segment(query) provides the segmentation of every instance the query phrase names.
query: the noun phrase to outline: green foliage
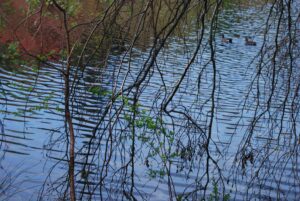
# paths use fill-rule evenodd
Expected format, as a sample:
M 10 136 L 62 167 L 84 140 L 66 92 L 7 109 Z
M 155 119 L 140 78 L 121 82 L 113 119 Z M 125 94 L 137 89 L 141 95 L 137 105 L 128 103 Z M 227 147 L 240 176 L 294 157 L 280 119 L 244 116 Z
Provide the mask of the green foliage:
M 32 10 L 37 8 L 41 3 L 41 1 L 39 0 L 26 0 L 26 1 L 30 7 L 31 10 L 32 8 Z
M 157 122 L 154 121 L 153 118 L 147 115 L 147 110 L 143 109 L 140 109 L 140 103 L 137 103 L 134 105 L 129 102 L 133 100 L 125 96 L 122 96 L 122 100 L 124 104 L 124 106 L 128 108 L 129 112 L 136 115 L 136 118 L 133 123 L 133 121 L 130 116 L 129 114 L 125 114 L 124 116 L 127 121 L 132 124 L 139 128 L 146 128 L 150 130 L 154 130 L 157 129 Z
M 8 45 L 7 50 L 8 56 L 12 58 L 16 58 L 20 56 L 18 49 L 18 44 L 17 42 L 13 42 Z
M 0 53 L 1 51 L 0 58 L 0 63 L 5 65 L 13 67 L 15 66 L 19 66 L 25 64 L 25 62 L 21 57 L 21 55 L 19 49 L 19 43 L 17 42 L 12 42 L 2 45 L 0 43 Z
M 48 59 L 52 56 L 56 54 L 57 53 L 53 50 L 52 50 L 49 52 L 44 54 L 40 54 L 36 55 L 38 61 L 44 62 L 48 61 Z
M 177 194 L 176 200 L 178 201 L 182 201 L 183 197 L 182 193 L 181 195 L 180 193 L 178 196 Z
M 218 201 L 222 200 L 219 198 L 222 196 L 221 193 L 222 192 L 219 192 L 218 184 L 213 177 L 213 190 L 211 194 L 209 196 L 208 200 L 211 201 Z M 222 199 L 224 201 L 229 201 L 230 199 L 230 194 L 224 194 L 224 195 Z
M 101 93 L 101 87 L 99 86 L 93 86 L 89 88 L 88 91 L 95 95 L 100 95 Z
M 105 96 L 113 94 L 111 92 L 101 88 L 100 86 L 92 86 L 88 89 L 88 93 L 89 92 L 95 95 L 100 96 Z
M 65 9 L 66 9 L 68 14 L 72 16 L 76 15 L 76 14 L 78 10 L 80 5 L 79 5 L 78 1 L 74 0 L 67 0 L 69 1 L 64 1 L 66 2 Z
M 230 194 L 225 194 L 223 198 L 224 201 L 229 201 L 230 199 Z
M 158 177 L 163 178 L 166 174 L 166 172 L 162 169 L 158 170 L 154 170 L 150 169 L 148 172 L 148 174 L 150 178 L 154 178 Z
M 219 201 L 219 195 L 218 184 L 213 178 L 213 190 L 209 197 L 209 201 Z
M 62 7 L 62 8 L 66 10 L 67 14 L 71 16 L 74 16 L 78 10 L 80 5 L 78 0 L 56 0 L 57 4 Z M 41 6 L 41 1 L 39 0 L 26 0 L 26 1 L 29 5 L 31 10 L 35 10 L 36 9 L 40 6 Z M 46 5 L 52 5 L 54 4 L 53 0 L 46 0 Z
M 176 151 L 171 149 L 172 145 L 175 140 L 175 132 L 167 129 L 164 122 L 162 118 L 150 115 L 148 110 L 140 108 L 143 106 L 138 102 L 133 105 L 133 99 L 125 96 L 120 97 L 123 102 L 125 114 L 124 115 L 124 120 L 128 122 L 131 127 L 134 126 L 137 128 L 135 134 L 140 142 L 150 149 L 146 158 L 146 165 L 148 169 L 148 176 L 151 178 L 157 178 L 155 177 L 163 178 L 167 173 L 166 167 L 168 163 L 172 163 L 173 160 L 179 157 L 180 154 Z M 163 166 L 159 168 L 150 166 L 149 161 L 157 161 L 160 160 Z

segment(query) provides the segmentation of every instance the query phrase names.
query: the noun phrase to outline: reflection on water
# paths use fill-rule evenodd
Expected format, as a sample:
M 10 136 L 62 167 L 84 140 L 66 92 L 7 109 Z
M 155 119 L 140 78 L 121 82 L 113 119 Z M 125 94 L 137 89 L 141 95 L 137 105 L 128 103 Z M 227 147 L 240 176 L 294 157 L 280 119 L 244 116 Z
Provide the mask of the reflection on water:
M 279 116 L 261 116 L 252 131 L 254 138 L 248 147 L 242 147 L 254 113 L 258 111 L 252 103 L 257 101 L 249 88 L 256 61 L 249 65 L 257 53 L 262 42 L 262 35 L 253 31 L 259 30 L 259 17 L 250 22 L 239 19 L 230 24 L 222 24 L 220 28 L 225 34 L 233 37 L 233 44 L 223 44 L 220 39 L 221 32 L 216 36 L 217 90 L 216 111 L 213 128 L 212 143 L 206 144 L 210 112 L 213 71 L 209 62 L 210 54 L 207 44 L 203 43 L 201 51 L 192 65 L 174 97 L 168 106 L 169 114 L 160 112 L 161 106 L 171 94 L 196 46 L 197 37 L 193 31 L 184 43 L 176 37 L 170 39 L 167 46 L 157 60 L 150 74 L 136 92 L 130 85 L 142 74 L 141 70 L 148 57 L 148 52 L 134 49 L 131 57 L 118 54 L 110 55 L 106 69 L 89 67 L 78 75 L 81 79 L 73 85 L 72 110 L 76 135 L 76 160 L 75 169 L 77 198 L 83 200 L 120 200 L 129 198 L 133 195 L 139 200 L 167 200 L 176 194 L 177 199 L 199 200 L 206 191 L 206 197 L 212 196 L 215 189 L 220 193 L 229 194 L 231 199 L 241 200 L 253 198 L 266 200 L 277 199 L 297 200 L 299 193 L 298 146 L 292 146 L 295 137 L 288 134 L 291 127 L 299 128 L 298 117 L 292 126 L 288 115 Z M 1 119 L 0 123 L 1 139 L 0 186 L 6 187 L 4 192 L 0 190 L 0 197 L 9 200 L 29 200 L 41 197 L 46 200 L 62 199 L 66 197 L 68 170 L 68 143 L 65 131 L 63 104 L 63 80 L 61 74 L 53 68 L 43 67 L 37 70 L 23 65 L 21 72 L 15 73 L 7 67 L 0 68 L 1 88 Z M 244 45 L 244 38 L 236 35 L 244 36 L 249 34 L 256 34 L 257 46 L 249 47 Z M 245 15 L 245 11 L 240 13 L 235 10 L 222 14 L 224 19 Z M 127 89 L 112 104 L 109 100 L 121 89 Z M 285 70 L 277 80 L 279 85 L 286 82 Z M 281 106 L 273 102 L 270 113 L 276 112 Z M 284 97 L 284 91 L 278 91 L 278 104 Z M 268 121 L 277 122 L 277 117 L 285 127 L 276 126 Z M 279 129 L 284 136 L 277 140 L 276 133 Z M 274 133 L 267 133 L 272 125 Z M 248 93 L 248 102 L 242 102 Z M 263 85 L 264 81 L 259 80 L 258 85 Z M 207 177 L 211 180 L 206 187 Z M 225 186 L 225 190 L 220 187 Z

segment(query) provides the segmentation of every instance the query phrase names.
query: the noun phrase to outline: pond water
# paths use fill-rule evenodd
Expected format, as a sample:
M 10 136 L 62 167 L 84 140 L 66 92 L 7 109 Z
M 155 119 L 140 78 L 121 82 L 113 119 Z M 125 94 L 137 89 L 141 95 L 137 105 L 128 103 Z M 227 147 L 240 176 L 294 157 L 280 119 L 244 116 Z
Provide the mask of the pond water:
M 177 92 L 168 106 L 169 114 L 161 112 L 162 103 L 167 100 L 183 72 L 197 45 L 197 29 L 192 30 L 183 44 L 182 38 L 170 38 L 137 93 L 138 106 L 132 106 L 136 89 L 130 87 L 142 70 L 149 56 L 150 47 L 143 50 L 134 49 L 131 58 L 121 52 L 112 52 L 108 59 L 107 68 L 97 68 L 90 66 L 77 75 L 81 78 L 73 86 L 72 111 L 76 134 L 76 160 L 75 167 L 77 200 L 126 200 L 131 191 L 138 200 L 175 200 L 174 193 L 178 199 L 199 200 L 206 193 L 206 198 L 213 197 L 216 188 L 219 196 L 230 195 L 230 200 L 300 200 L 300 189 L 299 146 L 294 144 L 296 137 L 289 132 L 291 127 L 298 131 L 299 127 L 298 115 L 292 122 L 289 115 L 274 115 L 270 121 L 270 116 L 264 115 L 258 120 L 252 130 L 250 142 L 248 137 L 253 124 L 253 115 L 262 108 L 255 110 L 256 83 L 251 85 L 255 78 L 257 55 L 263 42 L 263 37 L 261 28 L 262 18 L 254 10 L 229 10 L 222 15 L 223 20 L 232 24 L 220 23 L 220 29 L 216 37 L 216 57 L 217 75 L 215 102 L 216 107 L 209 148 L 206 143 L 211 114 L 213 69 L 209 61 L 210 53 L 206 38 L 195 61 L 187 72 Z M 67 188 L 68 170 L 68 144 L 65 128 L 63 106 L 63 79 L 61 74 L 53 68 L 43 66 L 38 69 L 26 66 L 15 70 L 8 66 L 0 66 L 1 92 L 0 181 L 0 198 L 4 200 L 56 200 L 62 198 Z M 276 94 L 278 102 L 273 102 L 270 112 L 275 114 L 281 107 L 281 101 L 286 96 L 283 89 Z M 110 101 L 111 94 L 122 89 L 129 88 L 112 105 Z M 253 35 L 258 46 L 245 46 L 243 36 Z M 232 44 L 221 43 L 221 33 L 234 38 Z M 278 83 L 286 83 L 285 70 L 278 79 Z M 257 84 L 263 86 L 266 80 L 260 79 Z M 276 120 L 282 123 L 274 127 Z M 276 138 L 279 129 L 281 138 Z M 232 37 L 235 33 L 242 37 Z M 208 174 L 210 179 L 206 188 Z M 59 68 L 62 64 L 53 64 Z M 296 71 L 295 77 L 299 76 Z M 286 111 L 291 107 L 287 106 Z

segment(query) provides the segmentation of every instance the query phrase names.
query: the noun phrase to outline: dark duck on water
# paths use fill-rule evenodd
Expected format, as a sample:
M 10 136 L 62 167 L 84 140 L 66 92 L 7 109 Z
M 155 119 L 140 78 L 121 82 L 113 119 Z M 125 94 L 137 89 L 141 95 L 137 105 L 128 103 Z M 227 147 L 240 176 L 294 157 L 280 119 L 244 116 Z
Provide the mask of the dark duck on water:
M 245 38 L 245 45 L 252 46 L 256 46 L 256 42 L 249 37 L 247 35 Z
M 225 43 L 232 43 L 232 38 L 225 38 L 224 34 L 222 34 L 222 42 Z

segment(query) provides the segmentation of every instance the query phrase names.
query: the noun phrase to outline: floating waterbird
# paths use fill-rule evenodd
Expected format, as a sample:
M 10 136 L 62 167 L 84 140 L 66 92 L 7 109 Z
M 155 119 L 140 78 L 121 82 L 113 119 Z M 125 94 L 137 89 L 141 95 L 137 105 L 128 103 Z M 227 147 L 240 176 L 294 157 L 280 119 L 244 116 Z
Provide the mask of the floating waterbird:
M 245 45 L 252 46 L 256 46 L 256 42 L 249 37 L 247 35 L 245 38 Z
M 239 38 L 240 38 L 240 35 L 238 34 L 233 34 L 234 37 Z
M 225 38 L 224 34 L 222 34 L 222 42 L 225 43 L 232 43 L 232 38 Z

